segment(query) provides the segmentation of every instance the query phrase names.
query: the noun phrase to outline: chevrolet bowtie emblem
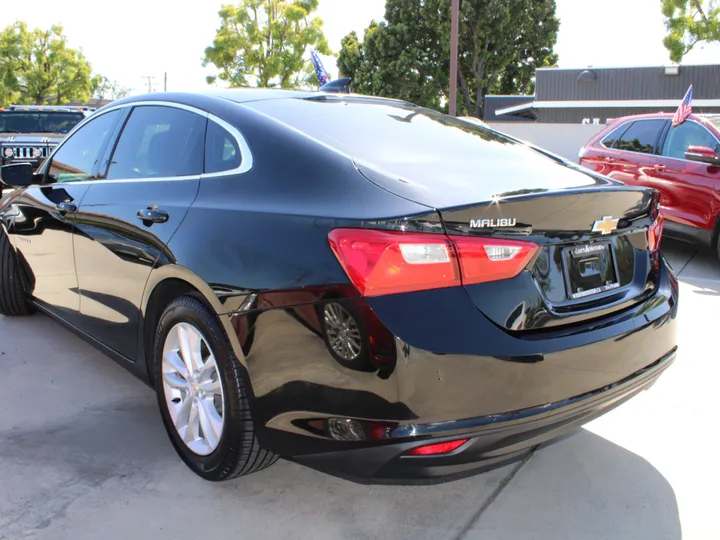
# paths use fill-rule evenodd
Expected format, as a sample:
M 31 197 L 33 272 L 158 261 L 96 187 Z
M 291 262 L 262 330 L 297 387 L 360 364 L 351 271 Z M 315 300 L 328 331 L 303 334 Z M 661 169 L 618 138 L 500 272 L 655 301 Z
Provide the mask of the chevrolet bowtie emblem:
M 603 235 L 607 235 L 617 229 L 619 221 L 619 219 L 615 219 L 610 216 L 604 216 L 602 220 L 595 221 L 593 225 L 592 232 L 599 232 Z

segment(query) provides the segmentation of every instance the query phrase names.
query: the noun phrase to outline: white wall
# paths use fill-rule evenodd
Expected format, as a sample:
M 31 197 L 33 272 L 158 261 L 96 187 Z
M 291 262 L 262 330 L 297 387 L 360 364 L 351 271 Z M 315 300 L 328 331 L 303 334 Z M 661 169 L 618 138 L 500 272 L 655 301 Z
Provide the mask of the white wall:
M 592 137 L 603 129 L 606 125 L 580 124 L 567 124 L 511 122 L 503 123 L 495 122 L 489 124 L 491 128 L 534 144 L 538 146 L 572 161 L 577 162 L 579 149 L 586 144 Z

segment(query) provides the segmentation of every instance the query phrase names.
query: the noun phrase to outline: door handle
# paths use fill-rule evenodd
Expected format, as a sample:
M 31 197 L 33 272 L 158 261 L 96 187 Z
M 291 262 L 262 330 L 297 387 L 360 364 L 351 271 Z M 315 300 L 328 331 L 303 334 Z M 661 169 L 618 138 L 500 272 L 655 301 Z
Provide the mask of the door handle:
M 58 211 L 62 214 L 68 213 L 72 213 L 77 211 L 77 206 L 74 204 L 70 202 L 60 202 L 62 203 L 58 203 L 56 207 Z
M 153 206 L 145 209 L 140 209 L 137 214 L 137 217 L 142 220 L 145 224 L 158 223 L 163 223 L 168 221 L 169 217 L 168 213 L 162 210 L 157 209 L 157 207 Z

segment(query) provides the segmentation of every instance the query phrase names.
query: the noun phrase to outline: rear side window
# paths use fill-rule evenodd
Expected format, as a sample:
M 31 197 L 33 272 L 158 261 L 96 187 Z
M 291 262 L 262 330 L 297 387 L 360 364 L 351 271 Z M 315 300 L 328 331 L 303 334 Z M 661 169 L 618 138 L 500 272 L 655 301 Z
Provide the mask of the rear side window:
M 205 173 L 214 173 L 232 170 L 237 168 L 241 165 L 242 158 L 238 144 L 236 140 L 225 128 L 214 122 L 210 121 L 207 128 L 205 151 Z
M 104 150 L 121 115 L 121 111 L 116 110 L 104 114 L 88 122 L 63 143 L 53 156 L 48 173 L 48 176 L 58 182 L 71 182 L 95 179 L 100 153 Z
M 113 155 L 107 177 L 109 179 L 153 178 L 199 175 L 203 172 L 204 143 L 207 118 L 198 114 L 181 109 L 161 106 L 142 106 L 134 108 L 123 130 Z
M 627 130 L 615 144 L 614 148 L 619 150 L 650 154 L 654 153 L 655 148 L 660 134 L 665 124 L 665 120 L 660 119 L 648 120 L 635 121 Z
M 631 123 L 628 122 L 621 125 L 615 129 L 610 132 L 600 143 L 607 148 L 612 148 L 628 128 Z
M 662 153 L 665 156 L 678 159 L 685 159 L 685 153 L 690 146 L 702 146 L 717 150 L 720 145 L 713 135 L 704 127 L 696 123 L 689 121 L 670 129 L 664 143 Z

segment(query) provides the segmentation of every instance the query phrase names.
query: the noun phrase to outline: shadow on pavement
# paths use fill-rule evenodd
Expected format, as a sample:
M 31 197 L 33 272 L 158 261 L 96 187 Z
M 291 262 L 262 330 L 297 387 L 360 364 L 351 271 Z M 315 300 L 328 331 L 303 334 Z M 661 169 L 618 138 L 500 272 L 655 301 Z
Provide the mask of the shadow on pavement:
M 671 486 L 655 468 L 638 456 L 586 430 L 541 448 L 502 490 L 498 489 L 516 466 L 510 466 L 477 476 L 434 486 L 362 486 L 283 461 L 263 472 L 218 485 L 203 481 L 186 469 L 175 456 L 159 420 L 151 391 L 146 396 L 84 409 L 83 413 L 34 429 L 5 432 L 0 440 L 0 477 L 4 478 L 0 493 L 0 537 L 19 538 L 28 535 L 41 539 L 125 538 L 236 537 L 248 538 L 341 539 L 413 538 L 452 539 L 621 539 L 675 540 L 681 538 L 676 499 Z M 211 520 L 187 518 L 190 507 L 195 515 L 213 516 Z M 479 515 L 484 503 L 497 494 L 497 498 Z
M 490 540 L 494 539 L 539 540 L 581 539 L 586 540 L 604 539 L 679 540 L 682 536 L 676 497 L 672 487 L 659 471 L 643 458 L 583 428 L 573 435 L 543 447 L 536 453 L 463 538 Z
M 673 268 L 677 272 L 682 276 L 686 273 L 714 280 L 720 280 L 720 255 L 711 249 L 672 239 L 663 239 L 662 252 Z

